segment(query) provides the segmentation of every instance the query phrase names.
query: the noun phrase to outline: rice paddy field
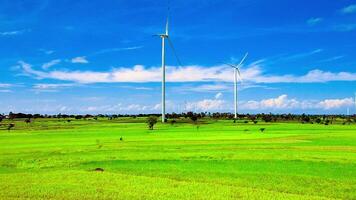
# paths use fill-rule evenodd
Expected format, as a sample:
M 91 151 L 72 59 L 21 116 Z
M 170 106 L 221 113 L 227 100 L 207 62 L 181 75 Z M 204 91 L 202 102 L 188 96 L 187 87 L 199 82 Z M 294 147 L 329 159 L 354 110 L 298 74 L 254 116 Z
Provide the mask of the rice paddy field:
M 348 125 L 336 124 L 328 125 L 292 123 L 236 123 L 226 120 L 207 120 L 199 125 L 189 123 L 163 124 L 158 123 L 152 131 L 148 129 L 144 118 L 130 119 L 126 118 L 111 120 L 101 118 L 97 120 L 73 120 L 69 122 L 63 119 L 37 119 L 29 124 L 19 121 L 15 121 L 16 126 L 10 131 L 0 127 L 0 199 L 123 199 L 127 200 L 146 199 L 299 199 L 356 199 L 356 125 Z M 265 128 L 264 133 L 259 130 Z M 6 120 L 2 124 L 10 122 Z

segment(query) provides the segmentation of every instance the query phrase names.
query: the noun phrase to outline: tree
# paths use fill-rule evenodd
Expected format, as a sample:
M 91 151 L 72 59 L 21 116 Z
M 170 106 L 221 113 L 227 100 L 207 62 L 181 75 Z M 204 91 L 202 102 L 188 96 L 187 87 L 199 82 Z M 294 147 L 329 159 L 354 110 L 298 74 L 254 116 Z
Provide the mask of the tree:
M 10 131 L 14 126 L 15 128 L 15 124 L 11 123 L 8 125 L 8 126 L 7 130 Z
M 31 119 L 29 118 L 25 120 L 26 125 L 27 124 L 31 123 Z
M 157 123 L 157 117 L 155 116 L 150 116 L 147 118 L 147 122 L 149 130 L 153 130 L 154 125 Z
M 195 123 L 198 119 L 199 118 L 195 115 L 194 115 L 189 118 Z
M 262 120 L 266 122 L 270 122 L 274 119 L 273 118 L 271 114 L 264 115 L 266 114 L 262 114 Z
M 319 124 L 323 121 L 319 118 L 318 118 L 314 121 Z
M 175 125 L 177 121 L 175 120 L 171 120 L 170 122 L 173 127 L 174 123 Z

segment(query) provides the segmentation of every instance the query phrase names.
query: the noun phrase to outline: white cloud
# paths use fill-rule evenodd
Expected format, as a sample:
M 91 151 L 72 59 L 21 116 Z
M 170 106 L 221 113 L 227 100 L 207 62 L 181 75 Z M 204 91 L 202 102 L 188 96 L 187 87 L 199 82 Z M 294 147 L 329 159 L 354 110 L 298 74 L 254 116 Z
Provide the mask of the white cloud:
M 65 88 L 74 86 L 74 84 L 36 84 L 32 87 L 35 89 L 41 89 L 45 90 L 50 89 L 54 89 Z
M 120 51 L 124 51 L 135 50 L 143 48 L 145 46 L 134 46 L 130 47 L 118 48 L 104 49 L 93 54 L 102 54 L 107 53 Z
M 253 100 L 241 103 L 241 108 L 249 110 L 262 110 L 266 109 L 273 110 L 279 110 L 302 109 L 302 110 L 309 109 L 321 109 L 325 110 L 336 109 L 349 106 L 352 106 L 354 102 L 352 98 L 338 99 L 328 99 L 320 101 L 312 100 L 305 100 L 301 101 L 294 98 L 291 99 L 285 94 L 275 98 L 265 99 L 258 101 L 253 101 Z
M 222 98 L 223 94 L 220 92 L 215 95 L 215 99 L 219 99 Z
M 342 13 L 346 14 L 350 14 L 356 12 L 356 4 L 351 4 L 353 5 L 350 5 L 342 9 Z
M 311 26 L 313 26 L 322 22 L 324 20 L 321 18 L 311 18 L 307 20 L 307 24 Z
M 34 93 L 51 92 L 58 92 L 60 88 L 61 89 L 68 88 L 75 86 L 75 84 L 34 84 L 32 88 L 32 91 L 36 92 Z
M 73 63 L 86 64 L 90 62 L 86 59 L 86 57 L 85 56 L 80 56 L 82 57 L 76 57 L 71 59 L 71 62 Z
M 185 110 L 190 111 L 196 111 L 194 112 L 203 111 L 215 111 L 223 108 L 225 103 L 225 101 L 217 98 L 213 99 L 206 99 L 199 101 L 194 102 L 190 102 L 185 105 Z
M 354 102 L 352 98 L 346 98 L 342 99 L 327 99 L 320 102 L 319 102 L 318 106 L 322 108 L 327 110 L 332 109 L 334 109 L 344 107 L 351 106 L 355 103 Z
M 55 51 L 54 50 L 40 49 L 39 50 L 39 51 L 45 53 L 43 54 L 49 55 L 53 54 Z
M 356 29 L 356 23 L 352 23 L 354 24 L 341 24 L 334 26 L 334 28 L 336 31 L 345 32 L 352 31 Z
M 16 30 L 14 31 L 10 31 L 0 32 L 0 36 L 11 36 L 23 34 L 25 32 L 30 30 Z
M 287 109 L 296 108 L 300 106 L 300 102 L 299 102 L 295 99 L 288 99 L 288 96 L 284 94 L 276 98 L 265 99 L 258 102 L 259 101 L 248 101 L 243 107 L 247 108 L 248 109 L 263 109 L 267 108 L 280 109 Z
M 0 88 L 9 88 L 13 86 L 12 84 L 2 83 L 0 83 Z
M 224 84 L 220 83 L 218 84 L 214 83 L 216 84 L 211 84 L 193 85 L 186 85 L 179 87 L 175 88 L 178 90 L 182 91 L 199 92 L 213 92 L 229 90 L 233 87 L 229 87 L 229 85 L 228 84 Z
M 53 60 L 49 62 L 42 65 L 42 69 L 45 69 L 46 70 L 55 65 L 59 64 L 61 61 L 60 59 L 56 59 L 54 60 Z
M 143 113 L 150 110 L 154 110 L 152 106 L 148 106 L 137 104 L 127 104 L 117 103 L 119 104 L 112 105 L 108 105 L 92 106 L 81 108 L 81 112 L 108 113 L 108 112 L 115 113 Z
M 20 61 L 19 63 L 24 73 L 30 76 L 33 76 L 38 79 L 51 79 L 83 83 L 100 83 L 123 82 L 134 82 L 138 83 L 153 82 L 161 82 L 161 67 L 156 67 L 146 68 L 141 65 L 137 65 L 132 68 L 114 68 L 113 70 L 104 72 L 90 71 L 65 71 L 55 70 L 46 72 L 46 71 L 35 70 L 30 64 Z M 329 72 L 316 69 L 308 72 L 307 74 L 299 76 L 289 74 L 283 75 L 273 75 L 264 73 L 259 65 L 251 65 L 241 71 L 242 76 L 245 82 L 260 83 L 310 83 L 336 81 L 356 81 L 356 73 L 346 72 Z M 189 66 L 179 67 L 169 66 L 167 67 L 166 78 L 167 82 L 219 82 L 232 82 L 233 80 L 230 69 L 223 65 L 207 67 L 196 65 L 191 65 Z

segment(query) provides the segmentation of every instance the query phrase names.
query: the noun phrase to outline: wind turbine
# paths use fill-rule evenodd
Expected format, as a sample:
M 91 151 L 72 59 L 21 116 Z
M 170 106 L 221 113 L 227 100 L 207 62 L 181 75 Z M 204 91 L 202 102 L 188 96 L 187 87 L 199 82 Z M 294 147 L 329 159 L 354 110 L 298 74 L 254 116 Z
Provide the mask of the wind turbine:
M 171 41 L 169 37 L 169 19 L 167 15 L 167 17 L 165 31 L 165 33 L 161 34 L 153 35 L 155 36 L 159 36 L 162 40 L 162 82 L 162 95 L 161 104 L 162 108 L 161 109 L 162 117 L 162 122 L 165 123 L 165 115 L 166 111 L 165 104 L 165 100 L 166 76 L 166 68 L 165 49 L 166 51 L 165 45 L 165 41 L 167 40 L 176 58 L 179 65 L 182 66 L 179 58 L 178 57 L 172 42 Z
M 240 72 L 240 68 L 243 63 L 247 57 L 248 55 L 248 53 L 246 53 L 244 57 L 242 59 L 239 64 L 232 64 L 226 63 L 226 64 L 234 69 L 234 118 L 237 119 L 238 105 L 238 90 L 237 86 L 238 76 L 241 82 L 242 80 L 241 74 Z
M 356 92 L 355 94 L 354 102 L 355 106 L 355 115 L 356 113 Z

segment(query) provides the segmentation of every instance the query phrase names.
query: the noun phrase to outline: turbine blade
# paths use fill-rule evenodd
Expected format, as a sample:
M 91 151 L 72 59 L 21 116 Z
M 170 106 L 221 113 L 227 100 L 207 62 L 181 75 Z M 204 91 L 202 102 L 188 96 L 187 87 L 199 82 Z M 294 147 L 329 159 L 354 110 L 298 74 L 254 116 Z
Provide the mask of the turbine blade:
M 224 63 L 224 64 L 229 66 L 235 69 L 237 69 L 237 67 L 235 65 L 227 63 Z
M 177 54 L 173 44 L 169 37 L 167 37 L 168 42 L 174 54 L 174 56 L 175 56 L 178 63 L 181 68 L 182 66 L 182 64 L 178 56 L 178 54 Z
M 166 28 L 165 32 L 168 37 L 169 22 L 169 17 L 167 16 L 166 24 Z
M 247 57 L 248 55 L 248 53 L 245 54 L 245 55 L 237 66 L 238 67 L 240 67 Z
M 241 76 L 240 69 L 238 67 L 236 67 L 238 74 L 241 80 Z

